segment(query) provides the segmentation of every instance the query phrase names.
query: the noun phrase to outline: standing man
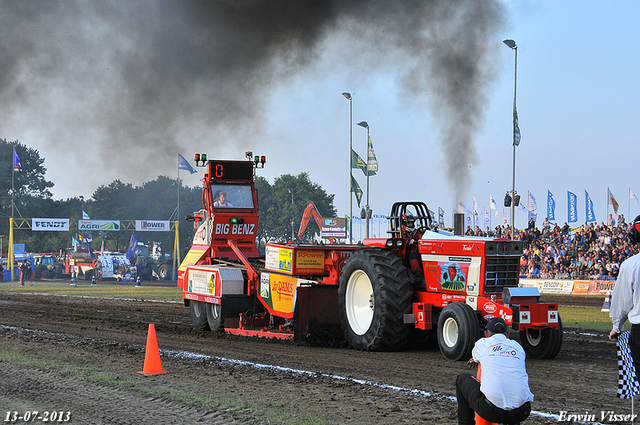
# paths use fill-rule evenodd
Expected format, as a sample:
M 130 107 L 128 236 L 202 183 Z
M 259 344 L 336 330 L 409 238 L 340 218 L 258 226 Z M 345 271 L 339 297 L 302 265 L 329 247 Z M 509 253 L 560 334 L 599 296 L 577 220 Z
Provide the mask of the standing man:
M 623 261 L 620 267 L 616 284 L 611 299 L 610 316 L 613 326 L 608 338 L 617 342 L 619 334 L 623 331 L 625 323 L 628 319 L 631 324 L 631 331 L 629 339 L 630 350 L 634 365 L 636 369 L 640 368 L 640 254 L 637 254 Z M 629 226 L 628 238 L 631 244 L 636 244 L 640 242 L 640 214 Z
M 534 395 L 530 391 L 525 364 L 526 355 L 521 345 L 517 342 L 508 338 L 508 328 L 503 318 L 493 317 L 488 322 L 483 338 L 477 341 L 472 351 L 472 357 L 468 362 L 470 369 L 478 364 L 482 367 L 481 382 L 467 372 L 459 374 L 456 381 L 456 392 L 458 407 L 458 424 L 463 425 L 475 425 L 475 411 L 485 420 L 505 424 L 518 424 L 529 416 Z

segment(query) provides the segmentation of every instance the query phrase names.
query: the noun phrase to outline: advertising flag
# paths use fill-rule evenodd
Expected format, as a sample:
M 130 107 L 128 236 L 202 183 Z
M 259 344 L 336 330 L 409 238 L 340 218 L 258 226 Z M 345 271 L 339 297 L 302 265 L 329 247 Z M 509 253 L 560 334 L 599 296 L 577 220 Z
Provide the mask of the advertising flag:
M 640 204 L 640 201 L 636 195 L 632 192 L 631 188 L 629 188 L 629 200 L 635 199 L 636 203 L 639 204 Z
M 373 145 L 370 137 L 368 140 L 368 174 L 369 176 L 376 175 L 378 171 L 378 162 L 375 155 Z
M 355 193 L 357 201 L 358 207 L 360 207 L 360 205 L 363 193 L 356 179 L 351 176 L 351 192 Z
M 478 205 L 475 196 L 473 196 L 473 218 L 474 226 L 477 226 L 479 223 L 479 216 Z
M 13 171 L 22 171 L 22 168 L 20 159 L 14 147 L 13 150 Z
M 130 262 L 133 262 L 138 241 L 138 237 L 133 232 L 128 245 L 126 253 L 126 257 L 128 258 Z
M 533 219 L 533 221 L 537 221 L 537 203 L 535 197 L 528 190 L 528 218 L 529 220 Z
M 608 203 L 609 203 L 613 206 L 614 212 L 617 216 L 617 213 L 619 206 L 618 202 L 617 202 L 609 188 L 608 189 Z
M 585 189 L 585 194 L 586 198 L 585 202 L 586 214 L 586 222 L 595 222 L 596 220 L 595 214 L 593 208 L 593 203 L 591 199 L 586 190 Z
M 354 169 L 360 168 L 363 173 L 366 177 L 366 164 L 364 160 L 352 149 L 351 152 L 351 168 Z
M 90 216 L 83 210 L 82 209 L 82 214 L 83 220 L 90 220 Z
M 484 209 L 484 213 L 485 229 L 491 228 L 490 227 L 490 211 L 483 207 Z
M 515 146 L 519 146 L 521 138 L 521 135 L 519 127 L 519 122 L 517 110 L 514 106 L 513 120 L 514 132 L 514 139 L 513 143 Z
M 573 193 L 569 191 L 568 192 L 568 221 L 569 223 L 573 223 L 578 221 L 577 205 L 577 196 Z
M 495 210 L 495 217 L 498 217 L 498 215 L 496 203 L 491 193 L 490 195 L 490 211 L 491 209 Z
M 504 209 L 503 210 L 503 225 L 507 226 L 506 225 L 508 224 L 507 215 Z
M 193 174 L 197 172 L 181 154 L 178 154 L 178 169 L 180 169 L 185 170 L 190 172 L 190 174 Z
M 555 221 L 555 210 L 556 204 L 552 194 L 548 189 L 547 210 L 547 216 L 548 220 L 553 221 Z

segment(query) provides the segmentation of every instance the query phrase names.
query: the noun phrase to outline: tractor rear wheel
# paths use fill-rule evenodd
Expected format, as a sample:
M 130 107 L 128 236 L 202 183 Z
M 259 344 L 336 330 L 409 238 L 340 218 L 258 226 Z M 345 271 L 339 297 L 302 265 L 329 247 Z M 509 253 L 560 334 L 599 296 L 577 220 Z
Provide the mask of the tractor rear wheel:
M 412 331 L 404 322 L 404 314 L 411 313 L 413 292 L 410 285 L 410 278 L 407 270 L 396 252 L 374 248 L 368 248 L 353 252 L 344 265 L 340 279 L 339 294 L 339 314 L 343 331 L 348 342 L 353 348 L 372 351 L 389 351 L 401 349 Z
M 206 309 L 206 303 L 198 301 L 190 300 L 190 311 L 192 323 L 196 331 L 205 331 L 209 329 L 207 318 Z
M 223 330 L 224 326 L 224 320 L 222 314 L 222 308 L 221 304 L 206 303 L 206 313 L 208 325 L 212 332 L 217 332 Z
M 558 316 L 558 330 L 548 329 L 539 330 L 527 329 L 520 331 L 520 341 L 527 355 L 532 358 L 547 359 L 551 359 L 556 357 L 560 351 L 563 339 L 563 326 L 560 316 Z
M 169 278 L 169 266 L 166 264 L 161 264 L 158 268 L 158 275 L 160 280 L 168 280 Z
M 440 314 L 438 321 L 437 339 L 440 350 L 444 357 L 452 361 L 465 360 L 471 359 L 471 354 L 474 344 L 480 336 L 479 322 L 478 318 L 472 308 L 466 304 L 458 302 L 448 304 Z

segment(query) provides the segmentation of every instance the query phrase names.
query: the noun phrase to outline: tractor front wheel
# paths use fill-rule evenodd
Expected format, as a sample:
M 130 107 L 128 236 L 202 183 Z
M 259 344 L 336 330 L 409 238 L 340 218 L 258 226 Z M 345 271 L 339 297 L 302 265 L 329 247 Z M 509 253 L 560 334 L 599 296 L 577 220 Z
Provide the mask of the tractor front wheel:
M 534 329 L 527 329 L 520 331 L 520 341 L 527 355 L 532 358 L 547 359 L 555 358 L 558 354 L 561 348 L 563 340 L 563 325 L 560 317 L 558 315 L 558 324 L 559 326 L 557 330 L 551 329 L 536 330 Z
M 386 250 L 365 248 L 354 252 L 344 264 L 338 292 L 339 298 L 339 311 L 342 329 L 348 342 L 353 348 L 372 351 L 389 351 L 401 349 L 412 331 L 404 322 L 404 314 L 411 313 L 413 293 L 410 284 L 410 278 L 407 270 L 396 252 Z
M 448 304 L 440 314 L 438 321 L 437 338 L 441 353 L 448 359 L 454 361 L 470 359 L 472 350 L 475 343 L 480 336 L 479 322 L 478 318 L 472 308 L 466 304 L 458 302 Z
M 207 318 L 206 309 L 206 303 L 198 301 L 190 300 L 190 311 L 192 323 L 195 330 L 200 331 L 205 331 L 209 329 Z

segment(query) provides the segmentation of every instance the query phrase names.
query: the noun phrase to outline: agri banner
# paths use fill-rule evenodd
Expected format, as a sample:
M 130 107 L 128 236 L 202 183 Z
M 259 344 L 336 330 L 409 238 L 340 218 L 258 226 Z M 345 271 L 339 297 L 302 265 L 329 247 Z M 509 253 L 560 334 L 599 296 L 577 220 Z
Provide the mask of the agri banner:
M 53 218 L 32 218 L 32 231 L 69 231 L 69 219 Z
M 520 279 L 520 287 L 537 287 L 540 293 L 561 294 L 572 294 L 574 284 L 574 280 L 546 279 Z
M 170 231 L 170 221 L 166 220 L 135 220 L 135 231 Z
M 121 229 L 120 220 L 78 220 L 78 230 L 95 231 L 120 231 Z

